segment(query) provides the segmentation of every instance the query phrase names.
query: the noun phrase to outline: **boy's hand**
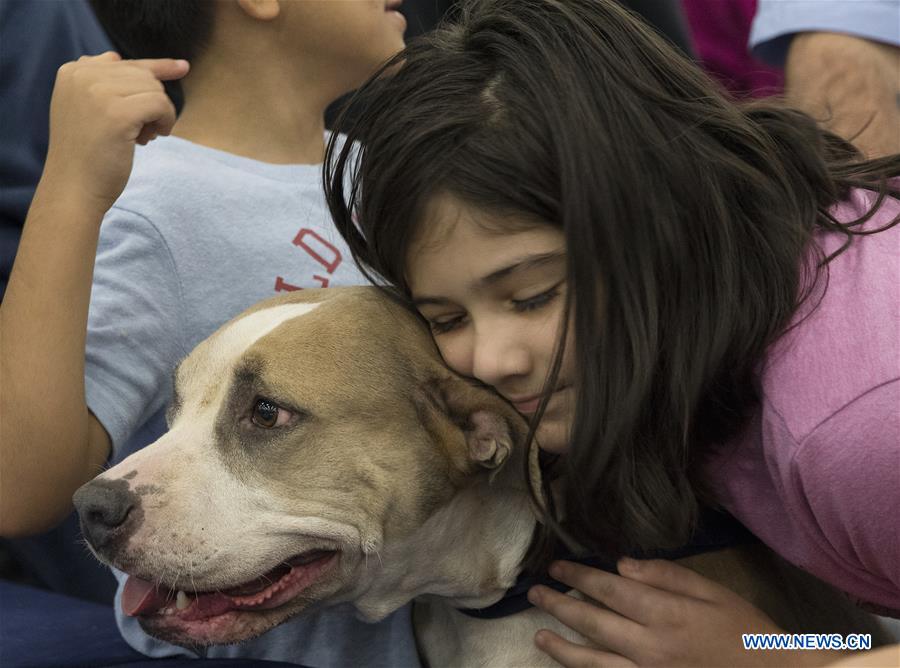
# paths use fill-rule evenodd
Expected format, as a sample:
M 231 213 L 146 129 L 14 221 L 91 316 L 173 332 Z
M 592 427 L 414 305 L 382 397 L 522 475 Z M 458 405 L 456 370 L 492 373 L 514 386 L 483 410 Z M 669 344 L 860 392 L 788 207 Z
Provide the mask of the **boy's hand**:
M 619 562 L 619 575 L 569 562 L 557 562 L 551 565 L 550 576 L 606 606 L 601 607 L 542 586 L 531 588 L 529 601 L 584 636 L 594 647 L 572 644 L 549 630 L 538 631 L 535 640 L 538 647 L 564 666 L 708 666 L 823 665 L 840 657 L 837 652 L 744 651 L 741 633 L 777 633 L 781 631 L 770 618 L 733 592 L 674 562 L 658 560 L 638 561 L 625 559 Z
M 51 101 L 49 149 L 42 180 L 52 180 L 54 186 L 86 198 L 102 215 L 120 195 L 131 172 L 135 143 L 145 144 L 159 135 L 169 135 L 176 119 L 175 110 L 160 81 L 180 79 L 189 71 L 187 61 L 168 59 L 122 60 L 117 53 L 108 52 L 94 57 L 86 56 L 62 66 L 58 72 Z

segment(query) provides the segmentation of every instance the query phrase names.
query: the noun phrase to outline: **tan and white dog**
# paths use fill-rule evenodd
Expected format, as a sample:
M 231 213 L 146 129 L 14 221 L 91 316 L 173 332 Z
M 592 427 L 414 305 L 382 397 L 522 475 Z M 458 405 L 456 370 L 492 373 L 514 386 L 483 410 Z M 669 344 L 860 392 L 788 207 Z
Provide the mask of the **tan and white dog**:
M 74 496 L 86 539 L 99 559 L 130 574 L 121 605 L 152 635 L 187 646 L 232 643 L 256 636 L 309 607 L 351 602 L 365 620 L 376 621 L 416 598 L 416 633 L 423 659 L 431 665 L 554 665 L 530 641 L 541 626 L 574 635 L 535 609 L 497 620 L 473 619 L 454 610 L 458 607 L 484 607 L 497 601 L 516 580 L 536 522 L 526 471 L 536 476 L 536 464 L 523 447 L 528 424 L 504 399 L 453 374 L 443 364 L 425 327 L 415 316 L 373 287 L 301 291 L 260 303 L 232 320 L 200 345 L 177 368 L 167 434 L 82 487 Z M 871 622 L 834 592 L 789 570 L 758 546 L 692 557 L 687 564 L 747 596 L 789 631 L 878 632 Z

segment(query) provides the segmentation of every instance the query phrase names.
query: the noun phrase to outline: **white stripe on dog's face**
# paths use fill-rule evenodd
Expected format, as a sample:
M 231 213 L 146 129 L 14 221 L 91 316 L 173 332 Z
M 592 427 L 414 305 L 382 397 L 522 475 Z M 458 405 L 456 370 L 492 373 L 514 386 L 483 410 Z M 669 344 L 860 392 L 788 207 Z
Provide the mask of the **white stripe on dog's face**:
M 219 398 L 225 392 L 233 370 L 237 362 L 254 343 L 271 332 L 280 325 L 295 318 L 306 315 L 318 307 L 319 303 L 292 303 L 259 310 L 237 320 L 200 345 L 185 362 L 179 372 L 179 381 L 183 384 L 177 388 L 183 396 L 202 397 L 207 401 L 210 390 L 215 387 L 220 393 Z M 204 388 L 197 385 L 209 385 Z
M 251 345 L 283 323 L 292 319 L 309 313 L 318 307 L 320 303 L 292 303 L 259 310 L 237 320 L 209 340 L 215 351 L 207 354 L 232 362 L 245 352 Z

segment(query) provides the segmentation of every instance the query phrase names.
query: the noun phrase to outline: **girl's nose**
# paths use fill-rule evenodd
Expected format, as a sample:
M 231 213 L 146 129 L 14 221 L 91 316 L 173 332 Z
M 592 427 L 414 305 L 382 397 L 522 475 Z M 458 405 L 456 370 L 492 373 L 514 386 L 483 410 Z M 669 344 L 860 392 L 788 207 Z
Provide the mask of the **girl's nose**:
M 483 332 L 476 332 L 473 343 L 472 368 L 472 376 L 489 385 L 502 386 L 505 380 L 518 376 L 527 375 L 530 371 L 530 352 L 527 346 L 527 334 L 523 331 L 489 329 Z

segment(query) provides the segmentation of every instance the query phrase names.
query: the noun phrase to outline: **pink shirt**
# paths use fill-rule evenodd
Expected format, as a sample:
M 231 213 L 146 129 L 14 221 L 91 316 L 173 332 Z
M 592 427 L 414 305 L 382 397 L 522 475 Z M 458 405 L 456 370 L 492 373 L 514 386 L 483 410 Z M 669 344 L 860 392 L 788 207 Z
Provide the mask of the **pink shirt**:
M 763 404 L 745 434 L 714 452 L 707 471 L 723 505 L 773 549 L 788 560 L 848 593 L 854 599 L 882 608 L 882 612 L 900 616 L 900 224 L 881 234 L 853 237 L 852 245 L 828 265 L 828 284 L 821 302 L 808 318 L 778 341 L 770 352 L 762 374 Z M 875 197 L 869 192 L 855 191 L 851 200 L 834 210 L 839 221 L 857 217 Z M 889 199 L 864 229 L 880 228 L 900 212 L 900 202 Z M 828 254 L 843 244 L 844 237 L 831 233 L 818 235 L 818 242 Z

